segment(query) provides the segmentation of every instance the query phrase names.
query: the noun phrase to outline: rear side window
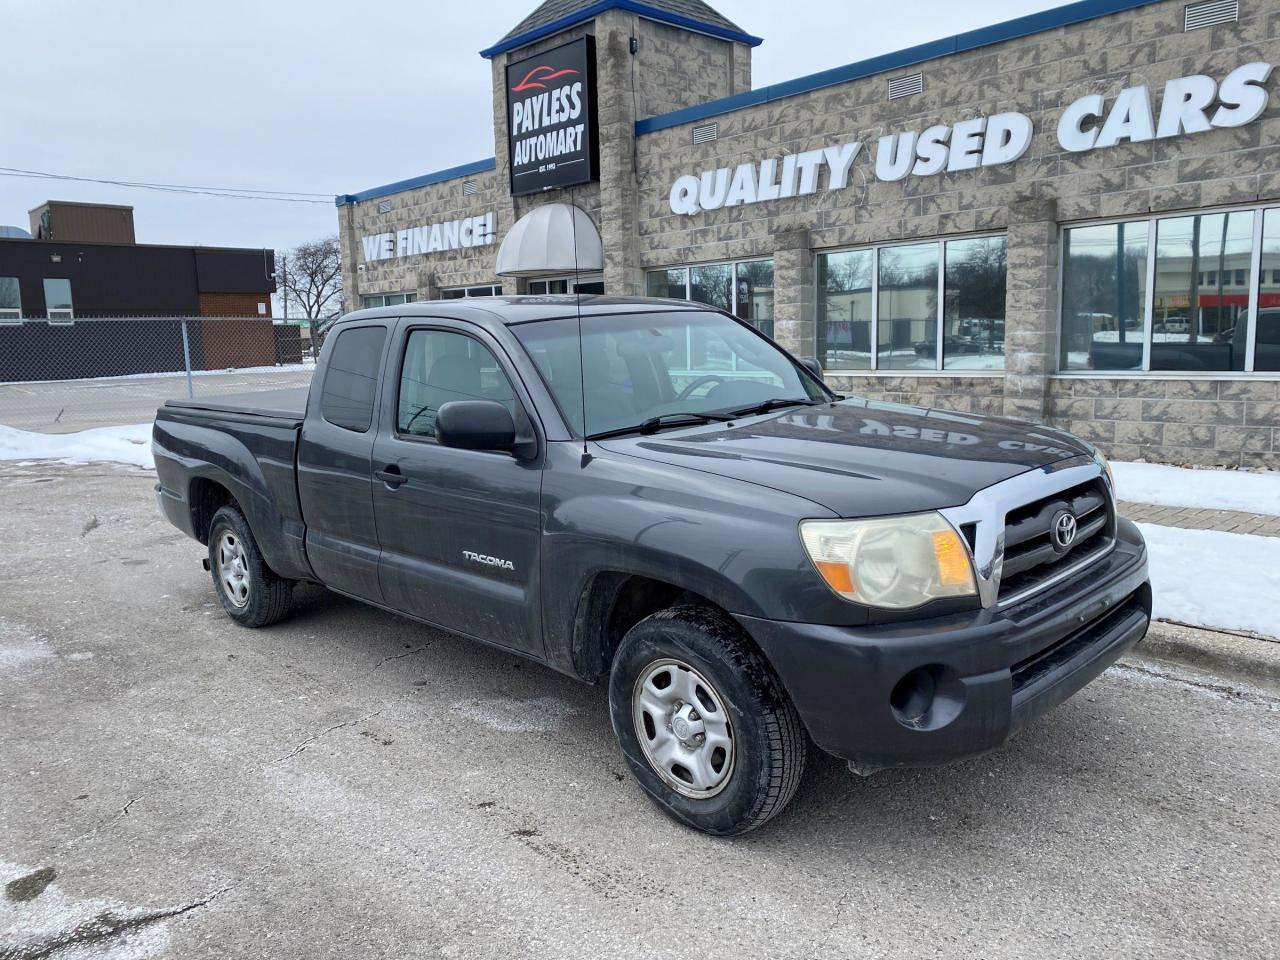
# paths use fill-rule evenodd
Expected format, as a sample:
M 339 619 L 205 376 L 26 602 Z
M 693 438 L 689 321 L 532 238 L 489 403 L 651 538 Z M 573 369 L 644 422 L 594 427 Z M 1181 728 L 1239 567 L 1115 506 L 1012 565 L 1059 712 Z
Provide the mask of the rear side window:
M 345 330 L 340 332 L 329 360 L 322 389 L 320 409 L 323 418 L 334 425 L 357 432 L 366 432 L 371 426 L 377 388 L 377 379 L 386 333 L 386 327 L 376 326 Z

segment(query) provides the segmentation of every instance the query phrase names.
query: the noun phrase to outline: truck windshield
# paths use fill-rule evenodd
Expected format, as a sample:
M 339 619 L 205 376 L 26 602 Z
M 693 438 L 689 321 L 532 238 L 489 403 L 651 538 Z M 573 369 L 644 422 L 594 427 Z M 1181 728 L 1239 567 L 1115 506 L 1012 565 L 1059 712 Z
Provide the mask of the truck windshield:
M 578 434 L 590 437 L 684 425 L 702 420 L 727 419 L 726 415 L 829 400 L 831 395 L 771 341 L 718 312 L 689 310 L 652 313 L 583 316 L 580 351 L 578 318 L 573 317 L 522 324 L 511 328 L 532 358 L 554 396 L 565 419 Z

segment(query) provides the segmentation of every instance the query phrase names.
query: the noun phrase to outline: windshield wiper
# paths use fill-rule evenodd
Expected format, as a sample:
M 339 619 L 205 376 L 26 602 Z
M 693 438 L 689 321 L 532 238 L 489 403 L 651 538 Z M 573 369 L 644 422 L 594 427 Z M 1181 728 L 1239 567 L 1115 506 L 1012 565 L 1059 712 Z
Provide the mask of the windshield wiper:
M 829 401 L 807 398 L 772 398 L 757 404 L 731 411 L 733 416 L 759 415 L 788 406 L 811 406 L 820 405 Z
M 677 412 L 651 417 L 636 425 L 601 432 L 590 435 L 588 439 L 597 440 L 633 433 L 650 434 L 665 426 L 692 425 L 715 422 L 726 422 L 734 419 L 733 415 L 717 413 L 689 412 Z

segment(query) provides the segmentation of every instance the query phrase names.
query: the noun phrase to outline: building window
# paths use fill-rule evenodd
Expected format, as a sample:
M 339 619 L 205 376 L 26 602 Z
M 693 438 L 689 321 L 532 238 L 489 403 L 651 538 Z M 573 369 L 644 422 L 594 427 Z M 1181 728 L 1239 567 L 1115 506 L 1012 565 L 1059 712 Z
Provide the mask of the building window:
M 1280 208 L 1255 208 L 1067 228 L 1063 232 L 1061 369 L 1206 372 L 1247 372 L 1280 370 L 1280 276 Z
M 9 277 L 0 277 L 0 322 L 21 320 L 22 315 L 19 283 L 17 278 Z
M 1064 231 L 1063 253 L 1061 365 L 1063 369 L 1141 369 L 1142 363 L 1147 277 L 1148 224 L 1143 222 L 1085 226 Z
M 501 296 L 503 287 L 499 284 L 473 286 L 441 289 L 440 294 L 440 299 L 456 299 L 476 297 Z
M 1256 371 L 1280 371 L 1280 207 L 1266 210 L 1262 233 L 1260 276 L 1264 278 L 1270 275 L 1270 282 L 1263 281 L 1259 285 L 1254 336 L 1252 369 Z
M 374 308 L 401 305 L 415 302 L 417 298 L 416 293 L 402 293 L 367 295 L 361 297 L 361 308 Z
M 774 287 L 772 258 L 748 261 L 707 264 L 650 271 L 646 275 L 646 292 L 648 296 L 694 301 L 713 306 L 748 322 L 771 338 L 774 333 Z
M 589 274 L 581 277 L 556 277 L 532 280 L 528 280 L 527 291 L 529 295 L 554 295 L 574 293 L 585 294 L 602 294 L 604 290 L 602 276 L 598 274 Z
M 1007 272 L 1006 239 L 1003 235 L 944 240 L 820 254 L 817 260 L 818 354 L 824 368 L 834 371 L 887 370 L 1003 370 L 1004 362 L 1005 291 Z
M 72 297 L 71 284 L 68 279 L 55 278 L 45 278 L 43 281 L 47 320 L 52 323 L 70 323 L 74 318 L 74 313 Z

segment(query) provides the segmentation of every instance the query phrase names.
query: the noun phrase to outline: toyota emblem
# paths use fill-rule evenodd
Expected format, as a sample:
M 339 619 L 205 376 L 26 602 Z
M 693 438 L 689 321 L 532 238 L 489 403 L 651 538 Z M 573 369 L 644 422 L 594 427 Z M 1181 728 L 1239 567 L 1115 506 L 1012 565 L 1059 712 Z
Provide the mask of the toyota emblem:
M 1061 551 L 1067 550 L 1073 543 L 1077 533 L 1077 521 L 1073 514 L 1065 510 L 1058 513 L 1053 519 L 1051 535 L 1055 548 Z

